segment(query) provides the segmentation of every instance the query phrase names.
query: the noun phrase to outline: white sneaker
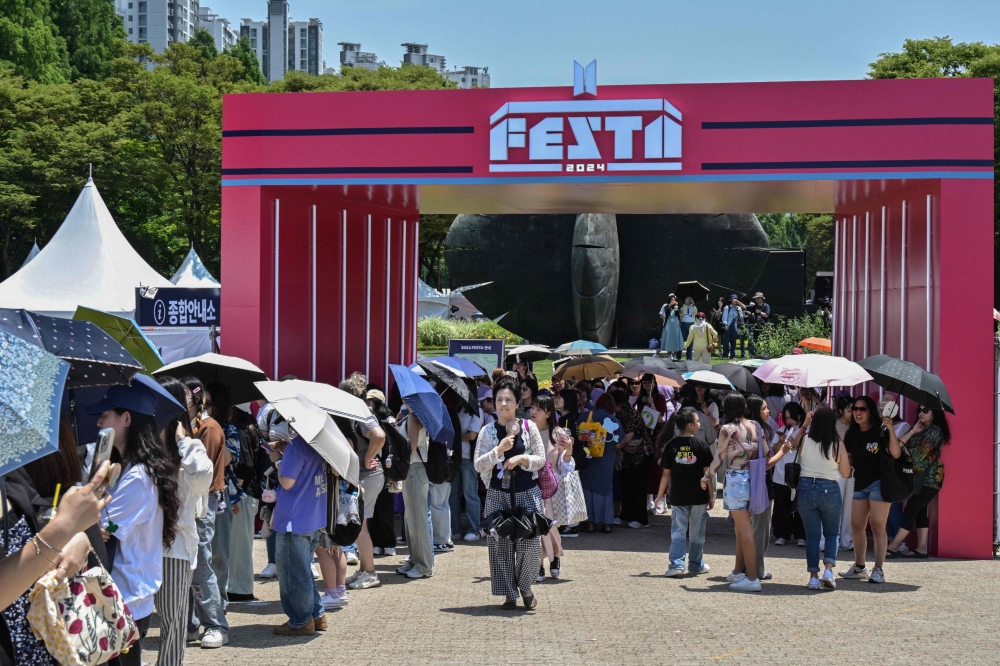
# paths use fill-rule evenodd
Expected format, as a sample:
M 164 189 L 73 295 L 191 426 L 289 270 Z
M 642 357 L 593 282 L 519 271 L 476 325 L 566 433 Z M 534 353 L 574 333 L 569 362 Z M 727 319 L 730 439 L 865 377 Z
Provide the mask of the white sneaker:
M 777 538 L 774 543 L 774 545 L 779 546 L 783 546 L 787 543 L 786 539 L 782 538 Z
M 353 582 L 348 585 L 348 589 L 368 589 L 381 586 L 381 582 L 376 574 L 362 571 L 358 577 Z
M 684 569 L 670 567 L 664 574 L 665 577 L 674 577 L 679 576 L 684 574 Z
M 382 556 L 383 554 L 383 549 L 380 547 L 373 547 L 373 556 Z
M 209 629 L 202 637 L 200 647 L 204 649 L 210 649 L 219 648 L 229 643 L 229 639 L 228 634 L 218 629 Z
M 641 523 L 637 521 L 632 521 L 628 523 L 629 527 L 633 529 L 644 529 L 649 526 Z
M 727 575 L 727 582 L 732 583 L 738 582 L 740 580 L 746 578 L 746 575 L 742 573 L 731 572 L 731 573 Z
M 355 573 L 348 577 L 345 582 L 345 585 L 349 586 L 353 583 L 360 577 L 364 570 L 358 569 Z
M 617 526 L 622 524 L 622 522 L 620 518 L 619 517 L 615 517 L 613 521 L 613 524 Z
M 654 507 L 654 511 L 655 515 L 665 515 L 667 512 L 667 508 L 665 500 L 661 500 L 660 502 L 656 503 Z
M 259 577 L 265 579 L 273 578 L 277 577 L 276 564 L 274 563 L 268 563 L 262 571 L 260 572 Z
M 396 556 L 396 552 L 395 548 L 387 548 L 383 549 L 383 555 L 389 557 L 387 556 L 392 556 L 392 557 Z
M 345 588 L 344 594 L 337 599 L 341 607 L 348 605 L 349 602 L 348 593 Z
M 807 586 L 809 590 L 820 590 L 821 588 L 820 580 L 817 578 L 810 578 Z
M 656 509 L 655 496 L 647 494 L 647 513 L 654 513 Z
M 700 568 L 690 569 L 689 572 L 693 575 L 698 575 L 708 573 L 711 571 L 711 567 L 706 563 L 702 564 Z
M 358 564 L 359 560 L 357 554 L 352 551 L 347 551 L 345 554 L 347 565 L 354 565 Z
M 468 542 L 474 542 L 480 540 L 480 535 L 476 532 L 469 532 L 463 537 L 463 541 Z
M 832 570 L 830 569 L 825 569 L 820 579 L 822 585 L 828 589 L 836 589 L 836 580 Z
M 739 592 L 757 592 L 761 591 L 761 584 L 759 579 L 754 579 L 752 580 L 744 576 L 743 578 L 733 583 L 729 586 L 731 590 Z
M 880 584 L 885 582 L 884 573 L 882 569 L 877 567 L 872 569 L 872 570 L 868 577 L 868 582 Z
M 536 578 L 536 583 L 543 583 L 545 580 L 545 575 L 544 564 L 540 565 L 540 570 L 538 575 Z
M 852 579 L 869 578 L 869 573 L 867 567 L 860 567 L 855 564 L 845 571 L 839 572 L 839 576 L 846 579 Z
M 806 546 L 806 542 L 805 539 L 798 539 L 797 544 L 798 547 L 804 547 Z
M 424 574 L 414 567 L 408 570 L 405 575 L 407 578 L 414 579 L 428 578 L 431 577 L 431 574 Z
M 326 611 L 336 610 L 340 608 L 340 602 L 338 598 L 331 597 L 330 595 L 324 592 L 321 596 L 320 601 Z
M 312 563 L 311 566 L 312 573 L 314 580 L 319 580 L 322 578 L 322 574 L 317 563 Z
M 396 574 L 406 575 L 414 566 L 412 562 L 408 560 L 402 562 L 400 566 L 396 568 Z

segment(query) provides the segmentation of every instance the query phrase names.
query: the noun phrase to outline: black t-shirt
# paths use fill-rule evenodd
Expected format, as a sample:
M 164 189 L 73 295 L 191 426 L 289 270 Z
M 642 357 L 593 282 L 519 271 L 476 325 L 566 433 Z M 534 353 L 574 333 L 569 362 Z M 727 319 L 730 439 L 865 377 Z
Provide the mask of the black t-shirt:
M 882 448 L 888 444 L 881 436 L 882 429 L 879 425 L 874 425 L 866 431 L 862 431 L 858 428 L 850 428 L 844 438 L 845 448 L 851 456 L 851 461 L 854 468 L 855 490 L 862 491 L 881 478 L 881 464 L 879 456 L 882 452 Z
M 709 504 L 709 490 L 701 488 L 701 480 L 704 474 L 704 470 L 710 466 L 712 461 L 712 453 L 707 445 L 693 437 L 676 437 L 667 444 L 660 464 L 663 468 L 671 470 L 670 483 L 670 501 L 672 505 L 683 506 Z

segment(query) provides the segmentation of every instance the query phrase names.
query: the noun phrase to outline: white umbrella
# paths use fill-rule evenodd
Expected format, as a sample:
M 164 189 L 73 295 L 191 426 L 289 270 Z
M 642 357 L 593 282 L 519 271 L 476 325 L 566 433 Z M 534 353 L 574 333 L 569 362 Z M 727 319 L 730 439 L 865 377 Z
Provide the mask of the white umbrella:
M 297 379 L 278 382 L 257 382 L 256 385 L 267 398 L 271 395 L 289 397 L 289 391 L 293 392 L 306 398 L 328 413 L 355 421 L 363 422 L 372 427 L 377 427 L 378 423 L 365 401 L 349 393 L 328 384 Z
M 734 389 L 732 383 L 723 375 L 714 371 L 704 370 L 697 370 L 699 371 L 688 372 L 681 375 L 689 382 L 694 382 L 706 385 L 717 386 L 721 388 Z
M 770 360 L 754 371 L 753 375 L 763 382 L 811 388 L 835 386 L 851 386 L 873 380 L 872 376 L 858 364 L 843 357 L 814 354 L 803 354 L 799 355 L 789 355 Z
M 283 391 L 279 388 L 283 382 L 258 382 L 258 387 L 275 409 L 306 442 L 323 457 L 337 475 L 354 485 L 358 485 L 360 464 L 357 454 L 326 411 L 290 388 Z

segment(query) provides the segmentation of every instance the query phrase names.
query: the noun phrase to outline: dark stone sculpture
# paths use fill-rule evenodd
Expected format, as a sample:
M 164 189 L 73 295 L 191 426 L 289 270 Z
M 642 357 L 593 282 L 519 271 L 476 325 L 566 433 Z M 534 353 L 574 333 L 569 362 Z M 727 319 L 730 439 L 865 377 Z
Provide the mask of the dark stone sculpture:
M 579 339 L 590 340 L 610 347 L 613 343 L 615 317 L 619 280 L 619 247 L 615 214 L 581 214 L 576 216 L 571 264 L 574 316 Z
M 749 291 L 763 269 L 770 249 L 766 235 L 753 214 L 695 215 L 458 215 L 446 239 L 445 257 L 455 286 L 481 285 L 463 292 L 487 317 L 502 318 L 502 326 L 533 341 L 554 345 L 581 337 L 617 347 L 647 347 L 649 338 L 659 336 L 659 308 L 680 281 L 697 280 L 711 289 L 710 303 L 720 295 Z M 613 288 L 616 262 L 617 266 L 617 290 Z M 617 253 L 611 249 L 617 235 Z M 708 310 L 708 302 L 699 305 Z

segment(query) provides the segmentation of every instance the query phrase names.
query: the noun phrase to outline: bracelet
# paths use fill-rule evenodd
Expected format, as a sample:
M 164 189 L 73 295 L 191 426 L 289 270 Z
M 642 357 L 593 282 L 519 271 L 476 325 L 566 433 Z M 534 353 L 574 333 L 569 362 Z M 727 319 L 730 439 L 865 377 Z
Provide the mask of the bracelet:
M 53 547 L 42 538 L 40 534 L 36 534 L 34 538 L 36 538 L 45 546 L 49 549 L 58 554 L 62 554 L 62 551 Z
M 38 544 L 35 539 L 38 538 L 36 534 L 35 537 L 32 537 L 31 542 L 34 546 L 36 551 L 36 555 L 40 556 L 54 566 L 56 565 L 56 563 L 43 554 L 42 550 L 39 548 Z

